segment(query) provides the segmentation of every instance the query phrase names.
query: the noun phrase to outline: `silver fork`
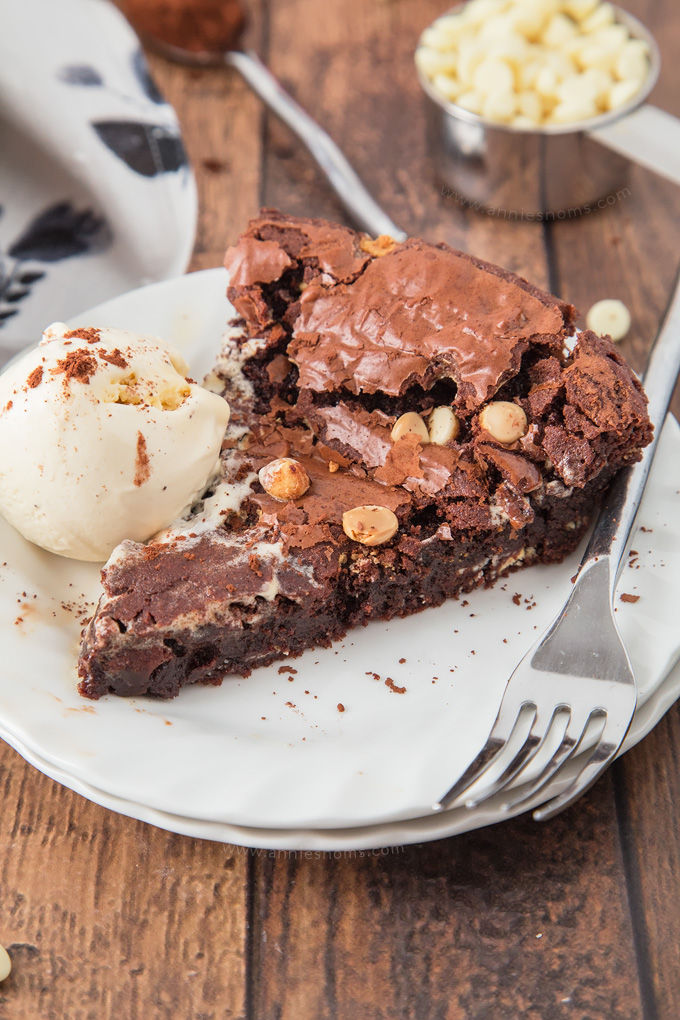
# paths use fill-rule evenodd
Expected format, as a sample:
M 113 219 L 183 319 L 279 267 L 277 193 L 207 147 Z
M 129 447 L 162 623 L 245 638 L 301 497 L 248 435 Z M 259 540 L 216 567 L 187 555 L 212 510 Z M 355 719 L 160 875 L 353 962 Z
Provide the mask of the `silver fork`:
M 506 794 L 511 784 L 524 784 L 502 800 L 501 808 L 508 811 L 527 804 L 550 786 L 550 798 L 532 815 L 537 821 L 551 818 L 583 794 L 617 755 L 630 726 L 637 703 L 636 681 L 614 620 L 613 597 L 629 539 L 680 368 L 680 281 L 676 281 L 674 293 L 650 356 L 644 379 L 655 434 L 641 461 L 620 473 L 609 490 L 582 560 L 571 594 L 544 636 L 537 641 L 510 676 L 494 725 L 484 747 L 459 779 L 432 808 L 438 811 L 449 807 L 493 768 L 496 777 L 464 803 L 473 808 L 495 795 Z M 565 767 L 587 749 L 596 727 L 600 730 L 584 764 L 563 779 Z M 538 775 L 524 777 L 532 764 L 539 769 Z

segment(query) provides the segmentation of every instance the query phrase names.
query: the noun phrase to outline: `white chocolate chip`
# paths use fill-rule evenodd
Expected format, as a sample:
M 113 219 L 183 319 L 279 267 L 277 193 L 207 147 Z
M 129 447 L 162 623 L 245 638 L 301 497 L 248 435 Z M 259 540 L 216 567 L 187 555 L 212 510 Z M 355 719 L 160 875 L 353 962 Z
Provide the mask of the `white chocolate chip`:
M 12 964 L 11 959 L 5 948 L 0 945 L 0 982 L 3 982 L 10 975 Z
M 529 54 L 529 45 L 524 37 L 515 31 L 510 31 L 501 37 L 493 39 L 489 42 L 487 49 L 488 56 L 498 58 L 508 62 L 516 71 L 527 61 Z
M 439 445 L 443 445 L 456 438 L 460 430 L 460 422 L 456 414 L 450 406 L 442 405 L 434 408 L 430 415 L 428 422 L 429 439 L 432 444 Z
M 433 87 L 445 98 L 450 101 L 454 102 L 463 90 L 462 84 L 455 78 L 445 74 L 437 74 L 432 80 Z
M 615 21 L 615 12 L 613 4 L 607 2 L 598 4 L 592 12 L 580 22 L 581 31 L 588 33 L 593 32 L 603 27 L 613 24 Z
M 531 121 L 535 124 L 540 124 L 543 114 L 543 104 L 539 95 L 533 91 L 526 90 L 518 94 L 517 99 L 517 109 L 520 114 Z
M 386 507 L 377 505 L 363 505 L 352 509 L 343 513 L 342 523 L 345 534 L 352 540 L 368 546 L 374 546 L 382 544 L 390 540 L 398 530 L 398 520 L 393 511 Z
M 274 498 L 281 501 L 286 501 L 299 498 L 306 492 L 310 484 L 310 479 L 303 465 L 292 458 L 284 457 L 272 461 L 260 469 L 258 476 L 262 486 L 267 493 Z
M 602 69 L 591 68 L 581 73 L 579 77 L 583 82 L 587 82 L 590 86 L 596 102 L 601 106 L 605 106 L 608 94 L 613 82 L 612 77 L 610 73 Z
M 558 124 L 567 124 L 576 123 L 590 118 L 596 115 L 597 108 L 594 100 L 588 100 L 584 98 L 558 103 L 551 112 L 549 119 L 551 123 Z
M 598 3 L 598 0 L 564 0 L 563 8 L 565 13 L 572 17 L 575 21 L 580 22 L 584 20 L 594 10 Z
M 516 98 L 514 93 L 510 92 L 500 92 L 490 94 L 484 98 L 482 109 L 483 116 L 490 120 L 501 122 L 508 122 L 514 117 L 516 110 Z
M 545 65 L 538 74 L 534 86 L 537 93 L 541 96 L 549 98 L 557 96 L 557 89 L 559 84 L 559 80 L 556 70 L 550 66 Z
M 503 60 L 491 57 L 481 61 L 474 70 L 472 83 L 474 90 L 484 96 L 494 93 L 511 93 L 514 87 L 514 74 L 509 64 Z
M 609 90 L 606 101 L 608 109 L 616 109 L 629 103 L 640 91 L 644 83 L 641 79 L 631 79 L 614 83 Z
M 542 42 L 551 47 L 559 48 L 566 42 L 577 34 L 578 29 L 574 21 L 569 17 L 562 13 L 558 13 L 553 16 L 544 30 L 542 36 Z
M 457 60 L 456 55 L 439 52 L 438 50 L 424 46 L 419 46 L 415 54 L 415 61 L 418 68 L 426 77 L 433 78 L 440 74 L 447 74 L 455 70 L 457 65 Z
M 480 427 L 487 432 L 497 441 L 504 445 L 512 444 L 526 434 L 527 428 L 527 418 L 522 408 L 517 404 L 506 401 L 494 401 L 485 406 L 479 416 Z
M 643 80 L 647 77 L 649 70 L 649 47 L 645 40 L 637 39 L 630 39 L 624 43 L 617 57 L 614 68 L 615 74 L 619 80 L 632 79 L 639 79 Z
M 458 77 L 465 85 L 471 87 L 475 70 L 479 63 L 484 59 L 485 53 L 483 48 L 476 39 L 463 39 L 460 44 L 458 51 Z
M 618 341 L 624 338 L 630 329 L 631 321 L 631 315 L 624 303 L 616 299 L 604 299 L 595 303 L 589 310 L 586 317 L 586 327 L 599 335 L 609 335 L 613 341 Z
M 547 8 L 542 0 L 527 0 L 527 2 L 517 5 L 513 14 L 513 25 L 515 30 L 519 32 L 532 42 L 538 40 L 551 12 Z
M 421 416 L 414 412 L 406 412 L 397 419 L 391 431 L 391 437 L 393 441 L 397 441 L 407 435 L 412 434 L 416 435 L 421 443 L 425 444 L 430 442 L 427 425 Z
M 456 104 L 464 109 L 476 114 L 481 114 L 483 105 L 483 97 L 473 91 L 466 91 L 457 97 Z

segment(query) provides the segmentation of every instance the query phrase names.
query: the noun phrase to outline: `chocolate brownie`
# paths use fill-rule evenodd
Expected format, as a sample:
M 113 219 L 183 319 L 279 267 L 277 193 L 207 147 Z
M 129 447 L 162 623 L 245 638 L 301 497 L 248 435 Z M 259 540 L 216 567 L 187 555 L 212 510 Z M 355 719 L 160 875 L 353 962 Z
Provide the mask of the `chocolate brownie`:
M 264 210 L 226 257 L 230 299 L 239 316 L 229 329 L 210 385 L 224 393 L 233 408 L 218 478 L 190 514 L 144 545 L 124 541 L 103 570 L 104 594 L 82 640 L 80 693 L 95 699 L 108 692 L 172 697 L 188 682 L 218 684 L 229 674 L 247 675 L 253 668 L 331 642 L 359 624 L 413 613 L 493 581 L 522 565 L 559 561 L 575 548 L 605 487 L 619 468 L 638 459 L 652 432 L 639 383 L 609 340 L 584 331 L 571 341 L 575 309 L 512 274 L 443 244 L 372 238 L 340 226 Z

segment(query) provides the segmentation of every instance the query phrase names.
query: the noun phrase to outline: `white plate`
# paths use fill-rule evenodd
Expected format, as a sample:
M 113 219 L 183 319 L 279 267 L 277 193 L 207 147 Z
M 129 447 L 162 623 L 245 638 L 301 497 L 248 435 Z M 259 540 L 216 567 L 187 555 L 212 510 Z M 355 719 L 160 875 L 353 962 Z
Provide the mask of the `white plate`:
M 154 811 L 186 818 L 186 824 L 244 826 L 258 830 L 343 829 L 418 818 L 469 762 L 487 735 L 510 670 L 557 611 L 567 592 L 579 555 L 559 567 L 540 567 L 520 572 L 494 588 L 407 619 L 357 630 L 331 649 L 311 651 L 290 663 L 296 674 L 279 673 L 279 664 L 257 671 L 247 680 L 229 678 L 221 688 L 188 688 L 173 702 L 108 697 L 97 703 L 85 702 L 74 690 L 79 625 L 70 604 L 97 599 L 97 568 L 54 557 L 27 544 L 6 525 L 0 527 L 0 592 L 4 663 L 0 684 L 0 725 L 8 740 L 89 789 L 135 806 L 129 813 Z M 643 527 L 632 542 L 639 555 L 623 574 L 620 590 L 641 596 L 636 604 L 617 602 L 619 624 L 638 676 L 643 705 L 652 698 L 678 656 L 679 644 L 675 610 L 680 564 L 680 525 L 676 512 L 680 435 L 673 421 L 666 427 L 639 522 Z M 224 270 L 210 270 L 136 291 L 78 318 L 76 325 L 111 325 L 161 334 L 182 349 L 196 372 L 209 367 L 225 319 Z M 494 821 L 493 809 L 464 814 L 464 829 Z M 445 834 L 449 819 L 433 823 L 435 835 Z M 384 683 L 388 677 L 407 692 L 397 695 Z
M 518 809 L 508 814 L 500 811 L 498 798 L 475 810 L 456 808 L 437 814 L 430 813 L 417 819 L 342 829 L 259 829 L 197 819 L 170 814 L 107 794 L 55 767 L 4 733 L 0 727 L 0 733 L 30 763 L 46 775 L 102 807 L 182 835 L 252 848 L 318 855 L 324 854 L 355 853 L 360 856 L 372 851 L 381 855 L 399 852 L 403 846 L 445 838 L 501 821 L 520 813 Z M 680 666 L 676 666 L 662 684 L 636 713 L 621 753 L 627 751 L 644 737 L 680 696 Z

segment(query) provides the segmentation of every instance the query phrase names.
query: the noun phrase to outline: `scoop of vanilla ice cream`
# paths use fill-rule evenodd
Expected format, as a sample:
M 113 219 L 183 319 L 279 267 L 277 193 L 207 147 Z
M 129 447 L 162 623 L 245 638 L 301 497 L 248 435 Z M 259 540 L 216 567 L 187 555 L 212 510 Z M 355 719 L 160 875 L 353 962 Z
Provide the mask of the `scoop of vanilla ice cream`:
M 188 367 L 180 355 L 160 339 L 111 328 L 68 329 L 62 322 L 47 327 L 40 344 L 0 374 L 0 512 L 25 538 L 54 553 L 82 560 L 104 561 L 123 538 L 142 542 L 184 514 L 217 470 L 221 444 L 229 417 L 229 406 L 223 398 L 187 379 Z

